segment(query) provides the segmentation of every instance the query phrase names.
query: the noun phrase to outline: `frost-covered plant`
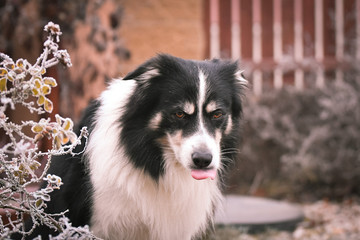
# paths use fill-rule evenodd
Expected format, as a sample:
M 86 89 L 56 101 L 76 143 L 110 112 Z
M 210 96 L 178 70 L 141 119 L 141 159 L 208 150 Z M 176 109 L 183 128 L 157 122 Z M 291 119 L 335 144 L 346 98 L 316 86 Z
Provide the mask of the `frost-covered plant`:
M 298 125 L 294 133 L 300 136 L 297 140 L 296 145 L 289 149 L 291 150 L 281 158 L 284 172 L 290 172 L 292 182 L 305 186 L 314 186 L 319 194 L 319 196 L 336 197 L 341 197 L 348 194 L 360 194 L 360 188 L 358 184 L 360 178 L 359 174 L 360 168 L 360 157 L 359 153 L 360 145 L 360 81 L 356 79 L 356 75 L 350 75 L 350 78 L 335 82 L 320 91 L 313 97 L 315 101 L 312 104 L 302 107 L 313 108 L 313 114 L 303 116 L 310 120 L 309 124 L 298 124 L 301 121 L 294 119 L 294 124 Z M 298 118 L 304 117 L 299 114 Z
M 266 187 L 276 198 L 288 193 L 303 197 L 336 197 L 340 198 L 352 194 L 360 194 L 360 188 L 358 183 L 360 179 L 360 157 L 359 153 L 360 145 L 360 81 L 356 78 L 358 74 L 348 73 L 342 81 L 329 82 L 323 89 L 307 89 L 303 91 L 287 88 L 265 94 L 256 101 L 249 100 L 245 110 L 244 142 L 242 149 L 243 161 L 239 163 L 240 175 L 242 179 L 252 180 L 256 174 L 261 177 L 262 187 Z
M 42 118 L 38 121 L 26 120 L 16 123 L 12 122 L 6 114 L 10 111 L 14 111 L 17 105 L 22 105 L 34 115 L 53 112 L 53 104 L 48 97 L 53 87 L 58 85 L 54 78 L 45 76 L 46 69 L 60 63 L 70 68 L 72 62 L 66 50 L 60 50 L 58 44 L 61 33 L 59 25 L 49 22 L 43 29 L 48 33 L 48 37 L 44 44 L 43 52 L 33 66 L 25 59 L 20 59 L 15 62 L 7 55 L 0 53 L 0 131 L 4 132 L 6 140 L 0 149 L 0 207 L 6 214 L 7 220 L 5 224 L 0 217 L 0 239 L 7 238 L 13 233 L 19 233 L 25 236 L 31 233 L 37 225 L 44 224 L 58 231 L 60 235 L 52 239 L 77 239 L 82 238 L 90 239 L 94 238 L 87 227 L 79 228 L 72 227 L 65 215 L 66 212 L 51 214 L 45 212 L 46 205 L 50 198 L 49 193 L 59 189 L 63 183 L 59 176 L 47 174 L 51 161 L 51 157 L 60 155 L 69 154 L 76 155 L 75 147 L 81 144 L 82 139 L 87 139 L 87 129 L 83 127 L 78 137 L 73 131 L 73 123 L 71 119 L 55 115 L 56 121 L 52 122 L 49 118 Z M 40 150 L 37 143 L 44 138 L 52 140 L 52 148 L 48 150 Z M 43 181 L 47 182 L 46 188 L 35 191 L 29 191 L 29 185 L 38 184 Z M 24 224 L 26 216 L 31 218 L 33 225 L 32 229 L 26 230 Z M 46 166 L 40 166 L 43 161 Z

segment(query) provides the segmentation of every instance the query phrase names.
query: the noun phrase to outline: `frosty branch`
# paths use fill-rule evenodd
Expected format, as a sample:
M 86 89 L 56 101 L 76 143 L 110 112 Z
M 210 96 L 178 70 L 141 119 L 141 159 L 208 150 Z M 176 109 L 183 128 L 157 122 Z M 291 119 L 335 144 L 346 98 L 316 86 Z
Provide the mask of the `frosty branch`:
M 60 63 L 68 67 L 72 65 L 69 55 L 66 50 L 60 50 L 58 44 L 61 33 L 59 26 L 50 22 L 43 28 L 48 34 L 47 40 L 44 42 L 42 54 L 32 66 L 26 59 L 19 59 L 15 61 L 7 55 L 0 53 L 0 130 L 5 133 L 6 137 L 0 147 L 0 208 L 6 212 L 8 223 L 4 223 L 0 217 L 0 239 L 8 237 L 15 232 L 20 233 L 24 236 L 31 233 L 37 225 L 44 224 L 58 231 L 62 236 L 79 238 L 84 235 L 88 240 L 94 238 L 87 227 L 74 228 L 65 216 L 65 212 L 54 214 L 49 214 L 44 211 L 46 204 L 50 199 L 49 193 L 60 188 L 63 183 L 61 178 L 55 175 L 46 174 L 51 162 L 51 156 L 69 154 L 76 155 L 75 148 L 87 139 L 87 129 L 83 128 L 78 137 L 73 131 L 73 121 L 69 118 L 64 118 L 59 115 L 55 115 L 56 121 L 52 122 L 49 118 L 42 118 L 38 121 L 25 120 L 20 123 L 14 123 L 6 114 L 10 111 L 16 111 L 16 106 L 22 105 L 31 113 L 36 115 L 53 112 L 53 103 L 48 97 L 52 89 L 57 86 L 57 82 L 54 78 L 45 76 L 47 69 Z M 38 146 L 39 141 L 48 138 L 53 146 L 48 150 L 41 150 Z M 30 192 L 28 187 L 33 184 L 38 184 L 43 181 L 47 183 L 45 188 Z M 29 216 L 34 224 L 32 229 L 26 231 L 24 227 L 25 215 Z M 16 219 L 11 218 L 11 212 L 15 212 Z M 41 166 L 41 162 L 45 162 L 45 166 Z

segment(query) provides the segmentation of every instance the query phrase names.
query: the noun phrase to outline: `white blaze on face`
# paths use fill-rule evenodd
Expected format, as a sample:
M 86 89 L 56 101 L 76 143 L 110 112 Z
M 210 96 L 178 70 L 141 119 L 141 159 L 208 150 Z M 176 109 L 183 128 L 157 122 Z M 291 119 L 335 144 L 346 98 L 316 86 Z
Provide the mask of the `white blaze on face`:
M 199 71 L 199 87 L 198 104 L 198 109 L 199 113 L 200 125 L 201 126 L 203 127 L 203 106 L 205 102 L 206 98 L 206 81 L 204 73 L 201 71 Z
M 182 166 L 190 170 L 190 173 L 193 178 L 198 180 L 210 178 L 215 180 L 217 171 L 220 166 L 220 150 L 221 132 L 217 129 L 213 135 L 210 135 L 205 125 L 205 118 L 208 113 L 216 110 L 216 103 L 213 101 L 205 106 L 207 90 L 206 77 L 204 73 L 200 71 L 199 74 L 199 83 L 198 100 L 195 104 L 186 102 L 183 107 L 183 111 L 190 115 L 196 114 L 197 129 L 191 136 L 183 136 L 181 129 L 171 134 L 167 134 L 167 141 L 175 156 Z M 199 153 L 213 156 L 211 162 L 207 167 L 198 169 L 193 160 L 193 153 Z M 157 117 L 155 116 L 152 123 L 157 123 Z M 204 114 L 204 108 L 206 112 Z
M 187 137 L 184 141 L 182 149 L 183 151 L 183 158 L 186 159 L 186 166 L 190 167 L 190 168 L 194 167 L 192 156 L 195 152 L 199 152 L 211 154 L 212 158 L 210 165 L 206 168 L 207 170 L 200 169 L 192 170 L 191 175 L 196 179 L 204 179 L 209 178 L 214 179 L 216 175 L 216 171 L 219 167 L 220 163 L 220 141 L 209 134 L 206 128 L 204 119 L 205 115 L 203 111 L 205 107 L 206 97 L 207 91 L 206 78 L 205 74 L 201 71 L 199 71 L 199 90 L 197 107 L 198 111 L 197 113 L 198 117 L 197 118 L 198 124 L 197 131 L 191 136 Z M 215 103 L 211 101 L 209 108 L 213 108 Z

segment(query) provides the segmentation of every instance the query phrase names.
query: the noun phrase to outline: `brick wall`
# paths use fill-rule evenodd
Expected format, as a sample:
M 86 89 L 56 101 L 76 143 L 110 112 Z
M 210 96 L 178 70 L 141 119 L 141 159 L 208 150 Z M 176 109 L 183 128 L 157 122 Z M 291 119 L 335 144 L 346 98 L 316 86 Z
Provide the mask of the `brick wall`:
M 168 53 L 179 57 L 193 59 L 200 59 L 204 58 L 204 42 L 205 44 L 204 29 L 202 24 L 203 14 L 203 0 L 183 0 L 179 1 L 167 0 L 127 0 L 123 1 L 124 11 L 123 21 L 121 31 L 122 40 L 131 53 L 131 58 L 123 64 L 122 69 L 123 74 L 131 70 L 139 64 L 158 53 Z

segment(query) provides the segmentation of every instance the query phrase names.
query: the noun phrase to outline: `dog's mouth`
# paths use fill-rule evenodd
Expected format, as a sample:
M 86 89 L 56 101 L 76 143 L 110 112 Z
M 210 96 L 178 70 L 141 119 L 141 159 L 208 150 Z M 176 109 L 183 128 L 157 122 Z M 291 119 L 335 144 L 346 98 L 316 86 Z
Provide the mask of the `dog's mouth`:
M 213 168 L 209 169 L 192 169 L 191 171 L 191 175 L 194 179 L 199 180 L 203 180 L 209 178 L 212 180 L 214 180 L 215 179 L 217 174 L 217 170 Z

